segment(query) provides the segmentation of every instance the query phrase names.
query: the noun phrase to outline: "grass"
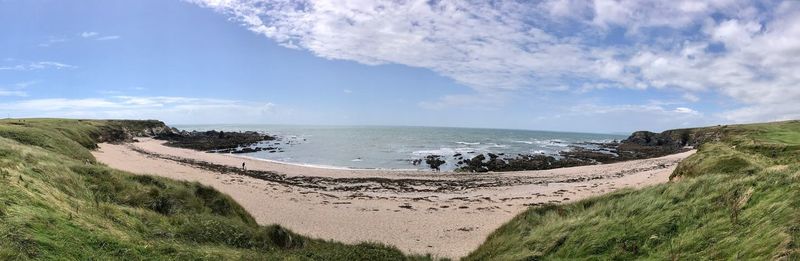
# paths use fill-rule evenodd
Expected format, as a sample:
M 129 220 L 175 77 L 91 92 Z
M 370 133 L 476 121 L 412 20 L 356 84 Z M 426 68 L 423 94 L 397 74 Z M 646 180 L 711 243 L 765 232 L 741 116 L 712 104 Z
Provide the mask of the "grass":
M 739 259 L 800 259 L 800 121 L 722 126 L 689 130 L 699 136 L 718 137 L 701 146 L 696 154 L 681 162 L 672 176 L 673 182 L 640 190 L 626 190 L 569 204 L 531 208 L 494 232 L 481 247 L 469 255 L 465 260 L 490 260 L 613 259 L 696 260 Z
M 201 184 L 175 181 L 151 176 L 140 176 L 112 169 L 96 163 L 89 150 L 96 146 L 96 141 L 105 135 L 119 135 L 121 130 L 135 131 L 154 126 L 154 122 L 122 121 L 87 121 L 52 119 L 0 120 L 0 224 L 0 260 L 160 260 L 164 259 L 193 260 L 243 259 L 252 260 L 423 260 L 431 258 L 423 256 L 406 256 L 395 248 L 373 243 L 350 245 L 300 236 L 278 226 L 261 226 L 240 206 L 229 197 Z

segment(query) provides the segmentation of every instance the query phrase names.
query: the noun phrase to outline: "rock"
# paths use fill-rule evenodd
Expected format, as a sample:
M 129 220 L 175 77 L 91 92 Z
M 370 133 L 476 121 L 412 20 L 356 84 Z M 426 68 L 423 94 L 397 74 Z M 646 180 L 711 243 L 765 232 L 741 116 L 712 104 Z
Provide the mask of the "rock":
M 486 164 L 487 170 L 491 171 L 495 171 L 504 170 L 506 166 L 507 165 L 505 161 L 496 157 L 492 159 Z
M 259 147 L 254 148 L 248 147 L 246 147 L 241 149 L 232 151 L 230 152 L 236 154 L 247 153 L 251 153 L 256 152 L 264 150 L 263 149 Z
M 483 162 L 486 158 L 483 154 L 480 154 L 470 159 L 469 164 L 470 166 L 474 166 L 476 167 L 481 166 Z
M 198 150 L 216 150 L 233 149 L 241 147 L 249 147 L 258 144 L 263 141 L 275 140 L 275 137 L 250 131 L 246 132 L 227 132 L 210 130 L 203 132 L 194 131 L 190 132 L 183 131 L 179 132 L 173 132 L 173 131 L 161 133 L 155 136 L 155 139 L 166 140 L 168 146 L 193 149 Z M 246 150 L 240 153 L 254 152 L 255 148 L 254 151 Z
M 422 160 L 423 159 L 413 159 L 412 161 L 412 165 L 417 166 L 421 164 Z
M 425 159 L 426 164 L 428 164 L 431 169 L 438 171 L 440 170 L 440 166 L 446 163 L 444 160 L 442 160 L 440 155 L 428 155 Z
M 633 133 L 630 137 L 623 141 L 623 143 L 631 143 L 643 146 L 671 146 L 677 143 L 669 136 L 659 134 L 647 131 L 638 131 Z

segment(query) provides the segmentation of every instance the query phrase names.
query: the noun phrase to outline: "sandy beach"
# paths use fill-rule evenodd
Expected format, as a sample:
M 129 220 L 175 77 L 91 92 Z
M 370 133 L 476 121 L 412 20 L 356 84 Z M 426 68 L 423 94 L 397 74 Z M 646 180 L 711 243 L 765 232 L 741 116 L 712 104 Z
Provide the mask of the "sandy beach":
M 140 142 L 123 144 L 102 144 L 93 154 L 101 162 L 115 168 L 141 174 L 155 175 L 179 180 L 196 181 L 213 187 L 231 196 L 253 215 L 260 224 L 279 224 L 303 235 L 352 243 L 368 241 L 391 244 L 408 253 L 421 254 L 429 253 L 437 257 L 457 258 L 464 256 L 479 246 L 490 233 L 530 206 L 539 204 L 568 202 L 606 193 L 623 188 L 637 188 L 666 182 L 679 161 L 694 153 L 690 151 L 658 158 L 629 161 L 611 164 L 574 167 L 549 170 L 478 174 L 472 173 L 438 173 L 422 171 L 362 170 L 319 168 L 272 162 L 223 154 L 216 154 L 164 146 L 161 141 L 140 137 Z M 246 174 L 224 170 L 240 168 L 244 161 L 249 172 Z

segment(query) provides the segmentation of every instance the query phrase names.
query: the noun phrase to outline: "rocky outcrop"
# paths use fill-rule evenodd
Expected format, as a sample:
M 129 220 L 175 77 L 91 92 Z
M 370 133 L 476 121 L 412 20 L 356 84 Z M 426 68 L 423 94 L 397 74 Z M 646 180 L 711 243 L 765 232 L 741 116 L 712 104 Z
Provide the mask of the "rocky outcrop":
M 178 131 L 173 128 L 173 131 L 154 136 L 158 139 L 167 141 L 166 145 L 183 148 L 205 151 L 242 153 L 260 151 L 266 148 L 248 148 L 264 141 L 276 140 L 275 137 L 251 131 L 241 132 L 228 132 L 211 130 L 202 132 L 194 131 Z M 268 147 L 267 150 L 274 150 L 278 148 Z
M 552 156 L 539 154 L 531 155 L 524 155 L 520 154 L 515 157 L 508 157 L 502 158 L 498 155 L 490 154 L 488 161 L 483 154 L 479 154 L 471 159 L 458 162 L 456 171 L 461 172 L 486 172 L 534 170 L 541 170 L 593 164 L 591 161 L 582 161 L 571 158 L 557 158 Z
M 682 141 L 677 141 L 672 138 L 672 136 L 664 134 L 650 132 L 648 131 L 636 131 L 626 139 L 621 142 L 624 144 L 634 144 L 642 146 L 682 146 Z
M 133 141 L 135 137 L 153 137 L 172 133 L 172 130 L 163 122 L 156 120 L 109 120 L 103 122 L 102 126 L 98 126 L 99 131 L 96 139 L 98 143 L 106 142 L 110 143 L 129 142 Z

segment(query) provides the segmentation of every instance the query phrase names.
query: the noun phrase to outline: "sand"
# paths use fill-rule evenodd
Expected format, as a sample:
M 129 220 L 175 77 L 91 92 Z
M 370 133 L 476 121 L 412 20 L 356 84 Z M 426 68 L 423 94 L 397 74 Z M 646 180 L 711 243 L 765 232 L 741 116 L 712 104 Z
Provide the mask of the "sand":
M 466 255 L 480 245 L 490 233 L 530 206 L 545 203 L 563 203 L 603 194 L 623 188 L 637 188 L 666 182 L 679 161 L 694 153 L 690 151 L 663 157 L 610 164 L 574 167 L 549 170 L 481 174 L 457 173 L 436 173 L 424 171 L 359 170 L 318 168 L 168 147 L 156 140 L 141 138 L 140 142 L 125 144 L 100 144 L 100 148 L 93 153 L 97 159 L 111 167 L 136 173 L 154 175 L 180 180 L 195 181 L 211 186 L 231 196 L 256 218 L 260 224 L 279 224 L 303 235 L 349 243 L 378 242 L 393 245 L 407 253 L 420 254 L 429 253 L 436 257 L 458 258 Z M 225 172 L 193 163 L 187 159 L 238 168 L 246 161 L 247 170 L 275 172 L 268 178 L 262 179 Z

